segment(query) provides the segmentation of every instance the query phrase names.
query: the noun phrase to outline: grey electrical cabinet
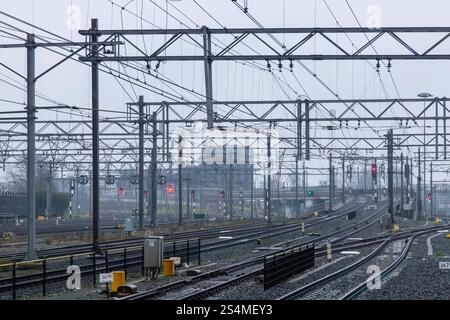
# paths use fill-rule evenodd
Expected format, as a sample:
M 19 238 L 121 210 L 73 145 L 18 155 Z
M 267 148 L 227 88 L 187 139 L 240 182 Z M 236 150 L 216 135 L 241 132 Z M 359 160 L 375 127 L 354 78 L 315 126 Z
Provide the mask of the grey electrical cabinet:
M 135 231 L 134 224 L 134 219 L 128 218 L 125 219 L 124 231 L 129 232 Z
M 164 255 L 163 248 L 163 237 L 157 236 L 154 236 L 145 238 L 144 247 L 144 268 L 163 268 L 163 259 Z

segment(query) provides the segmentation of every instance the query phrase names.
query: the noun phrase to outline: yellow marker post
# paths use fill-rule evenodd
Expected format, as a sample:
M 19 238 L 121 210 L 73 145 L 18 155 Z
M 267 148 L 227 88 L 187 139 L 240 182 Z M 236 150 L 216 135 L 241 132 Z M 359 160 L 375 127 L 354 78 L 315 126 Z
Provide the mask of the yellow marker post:
M 400 228 L 398 224 L 393 224 L 392 226 L 392 230 L 393 232 L 397 232 L 401 229 Z
M 163 262 L 163 267 L 164 265 L 163 272 L 164 276 L 171 276 L 175 275 L 175 260 L 173 259 L 164 259 Z
M 123 286 L 126 284 L 126 278 L 125 271 L 116 271 L 112 272 L 112 279 L 111 292 L 113 293 L 117 293 L 117 291 L 118 287 Z

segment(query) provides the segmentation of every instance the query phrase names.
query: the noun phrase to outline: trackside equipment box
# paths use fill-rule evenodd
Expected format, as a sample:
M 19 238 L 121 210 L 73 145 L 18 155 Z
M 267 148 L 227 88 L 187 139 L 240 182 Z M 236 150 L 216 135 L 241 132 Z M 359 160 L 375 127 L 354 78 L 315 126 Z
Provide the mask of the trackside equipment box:
M 163 268 L 163 259 L 164 255 L 163 248 L 163 237 L 157 236 L 152 236 L 146 238 L 144 242 L 144 268 Z

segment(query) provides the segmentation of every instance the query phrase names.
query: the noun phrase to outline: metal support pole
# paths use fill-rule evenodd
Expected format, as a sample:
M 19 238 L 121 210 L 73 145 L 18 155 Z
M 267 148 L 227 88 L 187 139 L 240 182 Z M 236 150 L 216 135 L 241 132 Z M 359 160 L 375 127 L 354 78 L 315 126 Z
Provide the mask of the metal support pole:
M 435 205 L 434 200 L 435 196 L 433 192 L 433 165 L 434 164 L 430 163 L 430 185 L 431 203 L 430 214 L 431 218 L 433 215 L 434 203 Z
M 367 194 L 367 158 L 365 158 L 364 165 L 364 194 Z
M 302 166 L 302 187 L 303 197 L 304 209 L 306 209 L 306 174 L 305 161 L 303 161 Z
M 29 45 L 27 48 L 27 124 L 27 201 L 28 238 L 27 259 L 33 261 L 36 257 L 35 247 L 36 235 L 35 225 L 36 215 L 35 200 L 36 202 L 35 169 L 35 122 L 36 118 L 35 97 L 35 46 L 33 46 L 35 38 L 33 34 L 27 34 L 27 41 Z
M 299 195 L 299 183 L 298 168 L 298 164 L 299 158 L 297 155 L 295 163 L 295 201 L 296 217 L 297 219 L 300 217 Z
M 178 218 L 178 224 L 182 226 L 182 205 L 183 201 L 182 196 L 182 159 L 183 155 L 182 146 L 182 136 L 179 136 L 178 141 L 179 152 L 178 167 L 178 209 L 179 213 Z
M 211 53 L 211 35 L 208 31 L 208 28 L 205 26 L 202 27 L 203 37 L 204 60 L 205 80 L 206 97 L 207 117 L 207 128 L 209 129 L 213 128 L 213 122 L 214 118 L 213 109 L 213 101 L 212 68 L 212 60 L 210 59 Z
M 232 185 L 233 176 L 232 165 L 234 165 L 230 163 L 229 166 L 229 203 L 228 207 L 229 211 L 229 220 L 232 220 L 233 214 L 233 183 Z
M 266 191 L 267 184 L 266 179 L 267 179 L 265 170 L 264 172 L 263 170 L 263 190 L 264 214 L 266 218 L 267 216 L 267 189 Z
M 345 157 L 343 157 L 342 160 L 342 202 L 345 203 Z
M 389 209 L 391 220 L 391 225 L 395 224 L 394 219 L 394 198 L 393 181 L 394 183 L 393 176 L 393 143 L 393 131 L 391 128 L 388 133 L 388 181 Z
M 395 178 L 394 193 L 398 195 L 399 190 L 398 175 L 398 162 L 395 162 Z
M 302 160 L 302 116 L 301 111 L 302 107 L 300 99 L 298 102 L 297 100 L 297 161 L 300 160 Z
M 92 90 L 92 203 L 93 233 L 93 247 L 94 253 L 100 253 L 99 228 L 100 192 L 99 161 L 99 76 L 98 61 L 93 60 L 91 64 Z M 98 55 L 99 45 L 91 45 L 91 57 L 97 57 Z M 91 19 L 91 30 L 98 30 L 98 19 Z M 94 43 L 98 42 L 98 35 L 94 34 L 91 37 L 90 41 Z
M 447 186 L 445 186 L 444 189 L 445 205 L 445 212 L 447 216 L 449 215 L 448 208 L 448 199 Z
M 375 179 L 372 175 L 372 194 L 374 197 L 376 203 L 378 201 L 377 186 L 377 179 L 379 174 L 378 170 L 377 172 Z M 377 168 L 378 169 L 377 163 L 375 158 L 374 163 Z
M 438 160 L 439 156 L 438 157 L 439 147 L 439 119 L 438 121 L 439 113 L 439 106 L 438 99 L 436 99 L 435 104 L 435 159 Z M 446 138 L 444 135 L 444 139 Z
M 186 199 L 187 211 L 187 216 L 186 214 L 187 219 L 190 219 L 190 196 L 191 198 L 190 191 L 190 179 L 186 179 L 187 187 L 187 195 Z
M 305 109 L 306 127 L 305 137 L 306 141 L 306 151 L 305 158 L 306 160 L 310 160 L 310 116 L 309 114 L 310 110 L 309 105 L 309 101 L 307 100 L 305 100 Z
M 251 200 L 250 205 L 250 216 L 252 220 L 254 216 L 254 168 L 252 164 L 251 168 L 252 172 L 251 173 L 250 192 L 250 196 Z
M 46 206 L 46 208 L 45 215 L 47 219 L 51 214 L 52 193 L 52 176 L 51 165 L 50 163 L 49 173 L 47 179 Z
M 447 129 L 446 125 L 447 123 L 446 110 L 447 112 L 446 105 L 446 98 L 444 98 L 443 103 L 443 134 L 444 152 L 444 159 L 447 160 Z
M 427 193 L 426 182 L 426 149 L 424 144 L 423 161 L 423 192 L 420 196 L 423 200 Z M 425 200 L 423 203 L 423 208 L 424 214 L 426 217 L 427 211 L 427 203 Z
M 335 196 L 335 192 L 336 186 L 334 182 L 334 166 L 331 166 L 331 187 L 330 191 L 331 189 L 331 194 L 330 196 L 334 204 L 334 199 L 336 198 Z M 330 208 L 333 209 L 333 208 L 334 207 Z
M 411 156 L 410 163 L 410 178 L 409 176 L 410 182 L 410 200 L 409 200 L 411 203 L 411 198 L 413 198 L 413 192 L 414 194 L 413 189 L 413 160 Z
M 204 187 L 205 168 L 204 164 L 201 165 L 201 170 L 200 192 L 200 202 L 199 200 L 200 210 L 201 216 L 203 216 L 204 212 L 205 201 L 204 200 L 204 190 L 203 185 Z
M 333 205 L 332 207 L 333 201 L 333 179 L 332 174 L 333 176 L 332 161 L 332 155 L 330 151 L 329 158 L 329 213 L 332 213 L 333 209 Z
M 157 130 L 157 126 L 156 119 L 157 121 L 157 116 L 156 112 L 153 112 L 152 117 L 152 149 L 151 160 L 152 158 L 151 165 L 151 195 L 152 193 L 151 200 L 151 227 L 155 228 L 157 224 L 157 134 L 158 134 Z
M 243 188 L 241 188 L 240 191 L 240 207 L 241 215 L 244 216 L 244 201 L 243 192 Z
M 384 163 L 380 164 L 382 165 L 378 165 L 378 174 L 377 179 L 378 177 L 377 187 L 377 191 L 376 189 L 377 195 L 377 201 L 381 201 L 382 194 L 381 191 L 382 191 L 381 176 L 385 174 L 384 171 L 382 174 L 381 170 L 382 166 L 383 168 Z M 384 176 L 383 178 L 383 182 L 385 182 L 384 180 Z
M 403 171 L 403 165 L 404 167 L 403 160 L 403 153 L 401 153 L 401 162 L 400 167 L 401 165 L 400 174 L 400 198 L 401 204 L 400 211 L 400 215 L 403 216 L 404 210 L 404 187 L 403 178 L 404 180 Z M 397 175 L 398 177 L 398 172 Z
M 410 199 L 409 201 L 410 197 L 409 191 L 410 193 L 409 184 L 409 177 L 410 173 L 412 176 L 412 171 L 411 173 L 412 168 L 409 165 L 409 159 L 407 156 L 406 158 L 405 172 L 406 190 L 406 202 L 409 206 Z M 403 177 L 403 172 L 402 175 Z M 403 166 L 402 167 L 403 169 Z
M 357 166 L 357 176 L 356 174 L 357 178 L 357 194 L 360 194 L 360 177 L 359 170 L 359 166 Z
M 144 98 L 141 94 L 139 97 L 138 108 L 139 106 L 139 186 L 138 205 L 139 229 L 141 232 L 144 228 L 144 126 L 145 122 L 144 107 Z
M 267 212 L 268 210 L 267 223 L 269 223 L 270 224 L 272 220 L 271 213 L 271 164 L 271 138 L 270 133 L 267 139 L 267 150 L 268 162 L 267 183 L 267 191 L 266 189 L 267 195 Z
M 417 214 L 418 218 L 422 217 L 423 216 L 422 207 L 422 198 L 421 185 L 422 187 L 421 180 L 421 161 L 420 146 L 418 149 L 418 168 L 417 187 L 417 196 L 416 194 L 417 200 Z

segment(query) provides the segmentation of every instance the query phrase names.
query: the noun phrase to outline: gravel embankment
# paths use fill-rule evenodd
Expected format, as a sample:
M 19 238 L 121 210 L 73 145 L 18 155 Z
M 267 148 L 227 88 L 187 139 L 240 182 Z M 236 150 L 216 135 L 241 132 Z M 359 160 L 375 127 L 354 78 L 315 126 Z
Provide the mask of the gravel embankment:
M 416 300 L 450 300 L 450 290 L 448 289 L 450 282 L 450 270 L 443 270 L 439 269 L 439 261 L 450 261 L 450 240 L 446 239 L 447 232 L 435 237 L 431 241 L 433 250 L 433 254 L 429 257 L 428 253 L 427 238 L 437 233 L 431 233 L 426 235 L 419 237 L 414 241 L 407 259 L 390 275 L 385 279 L 382 280 L 382 285 L 380 290 L 367 291 L 361 294 L 357 299 L 370 300 L 403 300 L 407 299 Z

